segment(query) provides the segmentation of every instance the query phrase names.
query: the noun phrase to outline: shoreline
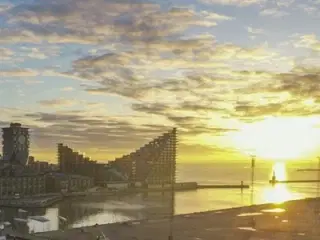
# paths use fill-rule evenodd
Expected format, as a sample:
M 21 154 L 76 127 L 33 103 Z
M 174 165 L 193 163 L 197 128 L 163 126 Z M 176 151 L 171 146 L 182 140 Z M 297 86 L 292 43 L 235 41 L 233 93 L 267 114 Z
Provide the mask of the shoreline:
M 0 199 L 0 207 L 9 207 L 13 208 L 17 207 L 26 208 L 38 208 L 49 207 L 65 199 L 89 196 L 119 196 L 137 194 L 144 193 L 142 194 L 155 193 L 163 193 L 172 191 L 172 187 L 162 187 L 158 188 L 154 187 L 149 188 L 132 188 L 120 189 L 116 191 L 111 191 L 107 189 L 102 189 L 98 191 L 92 191 L 72 192 L 51 194 L 40 196 L 29 197 L 23 198 L 14 198 Z M 176 192 L 195 191 L 203 189 L 228 189 L 241 190 L 250 188 L 250 185 L 240 184 L 227 185 L 225 184 L 220 184 L 202 185 L 195 182 L 180 182 L 182 183 L 177 183 L 173 190 Z
M 173 224 L 176 229 L 175 225 L 181 223 L 180 230 L 187 231 L 194 228 L 199 228 L 208 221 L 215 221 L 218 225 L 224 222 L 224 228 L 231 228 L 233 219 L 247 220 L 242 225 L 248 225 L 248 219 L 253 217 L 257 219 L 275 214 L 281 215 L 283 213 L 271 212 L 267 213 L 266 209 L 286 209 L 284 216 L 290 210 L 286 208 L 299 209 L 303 208 L 303 206 L 308 206 L 320 201 L 320 198 L 306 198 L 304 199 L 291 200 L 283 203 L 272 203 L 258 204 L 250 206 L 245 206 L 198 212 L 175 215 L 173 218 Z M 123 237 L 123 231 L 133 234 L 137 231 L 141 233 L 150 234 L 148 228 L 151 226 L 161 229 L 164 223 L 169 224 L 170 220 L 170 216 L 165 217 L 136 220 L 88 226 L 77 228 L 44 232 L 35 233 L 33 236 L 51 237 L 56 237 L 59 239 L 67 237 L 70 239 L 84 232 L 87 233 L 98 234 L 97 232 L 101 231 L 107 236 L 112 232 L 117 232 L 114 238 L 109 237 L 111 240 L 116 239 L 127 239 Z M 273 224 L 274 220 L 271 223 L 267 221 L 266 225 Z M 276 228 L 281 226 L 281 224 L 273 226 Z M 299 218 L 294 218 L 294 220 L 299 220 Z M 249 215 L 253 213 L 257 215 Z M 243 216 L 239 217 L 241 213 Z M 305 238 L 311 240 L 312 238 Z

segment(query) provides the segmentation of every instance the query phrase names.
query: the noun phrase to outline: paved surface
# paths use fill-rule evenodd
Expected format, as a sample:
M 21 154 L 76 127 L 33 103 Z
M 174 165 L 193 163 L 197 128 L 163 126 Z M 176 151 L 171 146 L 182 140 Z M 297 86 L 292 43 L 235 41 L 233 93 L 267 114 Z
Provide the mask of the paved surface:
M 320 215 L 316 213 L 317 206 L 320 205 L 320 200 L 312 199 L 307 200 L 294 201 L 279 205 L 264 205 L 234 209 L 200 213 L 176 216 L 173 221 L 173 240 L 278 240 L 320 240 Z M 104 234 L 106 238 L 101 237 L 100 239 L 120 240 L 164 240 L 168 239 L 170 219 L 159 219 L 157 220 L 134 221 L 132 222 L 103 225 L 63 231 L 59 231 L 43 233 L 37 235 L 53 239 L 68 239 L 86 240 L 97 239 L 97 236 Z

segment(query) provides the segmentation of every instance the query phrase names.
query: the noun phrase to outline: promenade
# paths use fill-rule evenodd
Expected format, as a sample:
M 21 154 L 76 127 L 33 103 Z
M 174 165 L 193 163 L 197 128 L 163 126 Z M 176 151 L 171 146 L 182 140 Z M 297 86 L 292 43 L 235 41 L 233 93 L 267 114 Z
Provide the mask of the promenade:
M 19 198 L 17 199 L 13 198 L 4 199 L 0 199 L 0 206 L 3 207 L 11 207 L 15 208 L 19 207 L 24 208 L 46 207 L 54 204 L 62 200 L 63 198 L 64 197 L 59 194 L 48 194 L 50 195 L 35 196 L 23 198 Z
M 174 240 L 278 240 L 320 240 L 320 215 L 315 212 L 320 201 L 315 199 L 302 200 L 292 201 L 278 205 L 269 204 L 247 207 L 183 215 L 175 216 L 173 220 L 173 232 Z M 120 240 L 163 240 L 168 239 L 170 220 L 169 218 L 159 219 L 127 222 L 125 223 L 119 223 L 73 229 L 62 231 L 57 231 L 35 234 L 49 239 L 68 239 L 87 240 L 96 239 L 98 235 L 107 236 L 99 239 Z

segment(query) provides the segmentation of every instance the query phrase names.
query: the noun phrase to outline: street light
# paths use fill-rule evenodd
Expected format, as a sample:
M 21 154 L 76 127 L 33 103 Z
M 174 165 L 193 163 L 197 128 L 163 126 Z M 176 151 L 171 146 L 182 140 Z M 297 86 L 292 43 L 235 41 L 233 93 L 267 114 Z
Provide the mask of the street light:
M 255 155 L 251 155 L 251 207 L 253 206 L 254 200 L 254 184 L 255 168 L 255 164 L 256 158 L 255 160 L 256 156 Z M 254 228 L 256 227 L 256 221 L 254 217 L 252 217 L 251 222 L 251 227 Z
M 256 156 L 252 155 L 251 156 L 251 205 L 253 205 L 254 201 L 254 184 L 255 170 L 255 166 Z
M 171 206 L 170 223 L 170 228 L 169 233 L 168 240 L 173 240 L 173 223 L 174 211 L 174 207 L 175 203 L 174 198 L 175 197 L 174 194 L 175 194 L 174 187 L 175 182 L 174 175 L 174 171 L 172 167 L 171 172 Z M 173 163 L 172 166 L 173 168 Z
M 318 157 L 318 170 L 317 168 L 318 172 L 317 170 L 318 174 L 318 178 L 317 181 L 318 179 L 317 188 L 317 198 L 319 198 L 320 196 L 320 157 Z

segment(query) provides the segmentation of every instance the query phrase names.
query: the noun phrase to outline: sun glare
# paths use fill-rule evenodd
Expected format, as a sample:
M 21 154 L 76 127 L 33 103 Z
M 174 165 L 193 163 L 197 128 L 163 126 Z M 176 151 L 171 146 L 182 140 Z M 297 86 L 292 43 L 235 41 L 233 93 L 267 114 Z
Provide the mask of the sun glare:
M 274 186 L 269 186 L 263 190 L 263 192 L 262 197 L 265 202 L 271 203 L 275 203 L 279 204 L 290 200 L 296 199 L 300 196 L 290 191 L 285 184 L 277 184 Z M 275 174 L 276 179 L 281 181 L 286 180 L 287 180 L 287 177 L 286 166 L 284 162 L 278 162 L 274 164 L 272 171 L 272 175 Z
M 282 181 L 286 180 L 287 179 L 286 168 L 285 163 L 281 162 L 278 162 L 274 164 L 273 169 L 273 173 L 274 173 L 277 180 Z
M 237 133 L 233 137 L 234 144 L 243 152 L 245 152 L 249 149 L 258 157 L 271 160 L 290 160 L 303 158 L 305 156 L 316 151 L 319 139 L 318 138 L 319 134 L 314 127 L 314 121 L 308 121 L 308 119 L 296 118 L 280 118 L 272 117 L 259 122 L 247 124 Z

